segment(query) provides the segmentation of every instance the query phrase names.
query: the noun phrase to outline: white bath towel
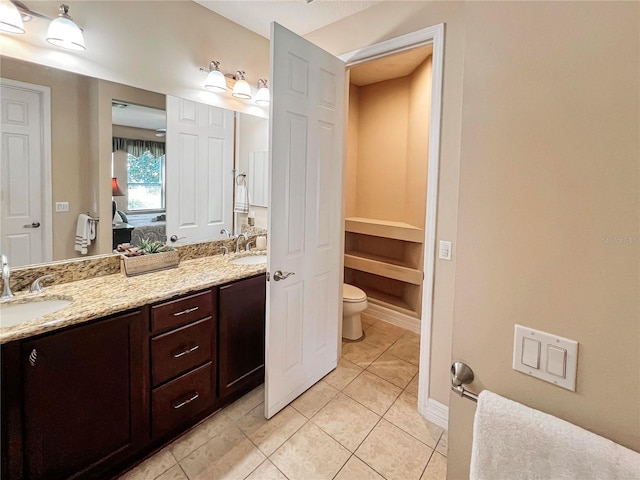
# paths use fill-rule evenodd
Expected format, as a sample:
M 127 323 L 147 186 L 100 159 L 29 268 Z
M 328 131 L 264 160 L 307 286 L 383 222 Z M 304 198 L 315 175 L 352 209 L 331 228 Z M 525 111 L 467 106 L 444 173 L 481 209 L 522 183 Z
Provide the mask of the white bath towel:
M 475 480 L 518 480 L 522 479 L 577 480 L 625 480 L 640 479 L 640 454 L 570 423 L 500 396 L 486 390 L 480 393 L 474 421 L 470 479 Z
M 80 214 L 78 217 L 75 240 L 74 249 L 82 254 L 87 254 L 92 240 L 94 240 L 96 235 L 95 220 L 88 215 L 84 214 Z
M 250 203 L 248 190 L 244 181 L 240 184 L 236 185 L 236 193 L 234 207 L 234 212 L 239 213 L 249 213 L 249 203 Z

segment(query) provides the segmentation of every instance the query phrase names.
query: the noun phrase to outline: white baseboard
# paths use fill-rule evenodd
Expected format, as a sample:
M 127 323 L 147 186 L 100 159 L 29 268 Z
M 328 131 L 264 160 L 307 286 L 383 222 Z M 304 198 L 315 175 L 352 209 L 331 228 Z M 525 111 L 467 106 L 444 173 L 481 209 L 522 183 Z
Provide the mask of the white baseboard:
M 449 407 L 433 399 L 429 398 L 427 402 L 426 410 L 424 415 L 426 419 L 447 430 L 448 429 L 448 425 Z
M 375 318 L 400 327 L 420 335 L 420 320 L 410 316 L 382 306 L 369 302 L 367 310 L 363 313 Z

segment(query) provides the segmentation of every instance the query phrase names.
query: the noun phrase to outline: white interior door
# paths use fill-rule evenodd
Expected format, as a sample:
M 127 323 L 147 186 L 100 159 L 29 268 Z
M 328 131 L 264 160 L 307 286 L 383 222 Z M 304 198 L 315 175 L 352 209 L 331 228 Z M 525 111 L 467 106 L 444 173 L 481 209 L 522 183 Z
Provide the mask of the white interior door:
M 175 244 L 220 238 L 220 230 L 225 228 L 231 232 L 232 218 L 234 112 L 224 109 L 174 97 L 167 95 L 166 177 L 166 200 L 167 236 L 169 241 L 173 235 L 179 239 Z
M 277 24 L 273 23 L 271 33 L 271 62 L 272 96 L 270 118 L 271 151 L 269 183 L 270 198 L 268 268 L 270 279 L 267 288 L 265 414 L 268 419 L 335 368 L 337 363 L 338 329 L 342 305 L 341 239 L 343 234 L 342 221 L 342 190 L 345 70 L 343 62 Z M 278 272 L 291 273 L 287 279 L 278 280 Z
M 49 181 L 50 148 L 46 143 L 49 139 L 49 88 L 2 79 L 1 96 L 1 116 L 2 146 L 0 175 L 1 199 L 0 229 L 1 233 L 1 251 L 7 255 L 12 266 L 18 266 L 51 261 L 51 216 L 44 206 L 49 204 L 50 188 L 44 184 Z

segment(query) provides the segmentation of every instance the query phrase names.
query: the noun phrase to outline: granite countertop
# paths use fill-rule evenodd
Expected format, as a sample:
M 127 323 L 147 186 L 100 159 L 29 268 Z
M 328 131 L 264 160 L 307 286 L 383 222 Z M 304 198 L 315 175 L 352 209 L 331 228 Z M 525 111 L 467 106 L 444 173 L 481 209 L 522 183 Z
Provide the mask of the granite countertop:
M 29 299 L 67 299 L 72 301 L 70 305 L 47 315 L 12 326 L 0 327 L 0 344 L 41 334 L 161 301 L 180 295 L 252 276 L 266 271 L 266 264 L 235 265 L 228 263 L 233 259 L 241 256 L 266 254 L 265 250 L 226 256 L 218 255 L 182 261 L 177 268 L 131 277 L 118 274 L 104 276 L 46 287 L 41 294 L 16 293 L 14 299 L 1 301 L 0 305 L 11 303 L 22 303 Z

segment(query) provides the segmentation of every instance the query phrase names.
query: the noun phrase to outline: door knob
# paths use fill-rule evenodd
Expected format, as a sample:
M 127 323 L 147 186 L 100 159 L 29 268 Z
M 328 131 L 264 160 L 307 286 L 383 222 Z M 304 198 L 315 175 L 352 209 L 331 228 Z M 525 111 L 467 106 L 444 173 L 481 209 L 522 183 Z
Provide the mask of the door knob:
M 34 222 L 31 224 L 27 224 L 23 225 L 23 228 L 39 228 L 41 224 L 38 222 Z
M 294 272 L 283 272 L 279 270 L 278 270 L 273 274 L 274 281 L 278 281 L 283 280 L 295 274 Z
M 173 242 L 175 242 L 182 239 L 186 239 L 187 237 L 184 236 L 180 237 L 176 236 L 178 235 L 173 235 L 170 237 L 170 241 Z

